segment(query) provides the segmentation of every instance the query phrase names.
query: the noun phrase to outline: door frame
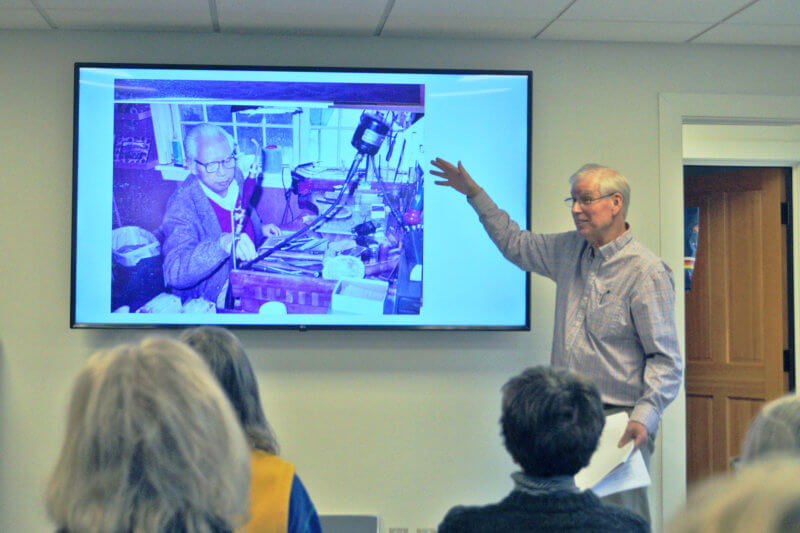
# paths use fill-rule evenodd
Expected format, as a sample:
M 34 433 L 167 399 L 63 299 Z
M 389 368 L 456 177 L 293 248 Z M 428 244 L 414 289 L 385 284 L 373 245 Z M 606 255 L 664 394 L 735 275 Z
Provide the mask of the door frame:
M 682 125 L 687 124 L 773 125 L 800 124 L 800 97 L 761 95 L 734 95 L 678 93 L 659 93 L 659 224 L 659 253 L 676 274 L 676 319 L 680 344 L 685 354 L 685 308 L 683 269 L 683 154 Z M 665 412 L 662 424 L 660 455 L 654 460 L 660 460 L 662 506 L 661 524 L 671 518 L 686 502 L 686 468 L 685 389 L 682 385 L 677 398 Z M 795 240 L 793 244 L 794 309 L 798 310 L 800 277 L 798 259 L 799 216 L 794 216 L 792 232 Z M 799 192 L 800 168 L 797 161 L 790 162 L 782 161 L 776 166 L 792 166 L 792 202 L 794 214 L 800 213 L 800 196 Z M 794 312 L 794 328 L 798 333 L 798 312 Z M 797 347 L 799 335 L 795 335 L 795 357 L 800 357 Z M 727 159 L 726 164 L 739 164 Z

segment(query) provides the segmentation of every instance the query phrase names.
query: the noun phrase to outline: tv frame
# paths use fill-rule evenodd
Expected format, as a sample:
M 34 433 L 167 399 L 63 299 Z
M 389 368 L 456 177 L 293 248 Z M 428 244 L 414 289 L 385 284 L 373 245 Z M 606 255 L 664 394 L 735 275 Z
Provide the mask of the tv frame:
M 78 322 L 76 318 L 76 276 L 78 216 L 78 178 L 80 73 L 83 68 L 128 68 L 164 70 L 255 71 L 342 73 L 409 74 L 436 74 L 478 76 L 483 75 L 500 76 L 504 75 L 523 76 L 527 78 L 526 88 L 528 96 L 526 104 L 527 139 L 525 193 L 527 218 L 524 222 L 527 230 L 531 228 L 532 209 L 530 196 L 532 181 L 532 120 L 533 70 L 420 68 L 296 66 L 184 64 L 156 63 L 89 62 L 76 61 L 74 65 L 73 98 L 73 137 L 70 290 L 70 329 L 175 329 L 207 324 L 220 326 L 232 329 L 295 330 L 299 331 L 318 330 L 467 331 L 531 331 L 531 273 L 525 272 L 525 320 L 523 325 L 479 325 L 331 324 L 250 324 L 230 323 L 220 324 L 203 322 L 189 323 L 110 323 Z

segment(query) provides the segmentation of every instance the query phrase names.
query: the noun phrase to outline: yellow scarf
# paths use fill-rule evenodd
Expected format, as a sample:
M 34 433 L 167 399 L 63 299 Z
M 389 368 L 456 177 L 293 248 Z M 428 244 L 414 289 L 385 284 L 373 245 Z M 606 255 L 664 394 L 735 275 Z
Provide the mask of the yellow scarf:
M 278 457 L 260 450 L 253 450 L 251 457 L 250 512 L 250 519 L 243 531 L 249 533 L 285 533 L 288 528 L 289 502 L 291 488 L 294 476 L 294 466 Z

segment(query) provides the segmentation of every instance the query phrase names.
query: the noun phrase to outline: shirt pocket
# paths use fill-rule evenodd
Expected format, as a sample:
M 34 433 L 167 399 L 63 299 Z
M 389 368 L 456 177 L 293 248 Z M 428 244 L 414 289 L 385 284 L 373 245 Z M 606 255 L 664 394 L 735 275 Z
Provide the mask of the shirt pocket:
M 614 295 L 610 292 L 606 292 L 600 295 L 599 300 L 588 312 L 586 321 L 589 333 L 597 339 L 606 340 L 618 339 L 624 337 L 630 336 L 630 319 L 628 309 L 625 301 Z

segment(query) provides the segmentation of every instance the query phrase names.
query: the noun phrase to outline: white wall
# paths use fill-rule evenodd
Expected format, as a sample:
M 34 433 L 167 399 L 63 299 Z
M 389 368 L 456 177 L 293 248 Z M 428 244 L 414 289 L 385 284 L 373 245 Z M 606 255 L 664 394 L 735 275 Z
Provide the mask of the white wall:
M 736 93 L 800 95 L 800 53 L 790 48 L 374 39 L 278 38 L 189 34 L 137 34 L 86 32 L 0 32 L 0 200 L 2 208 L 0 290 L 0 531 L 50 531 L 42 505 L 43 484 L 59 450 L 70 382 L 86 356 L 97 348 L 139 339 L 151 331 L 69 330 L 69 294 L 72 138 L 72 65 L 74 61 L 114 61 L 231 64 L 533 69 L 534 75 L 533 116 L 533 225 L 540 231 L 569 229 L 569 216 L 560 200 L 567 194 L 566 177 L 584 162 L 595 161 L 618 167 L 631 180 L 634 199 L 628 216 L 637 235 L 653 250 L 660 250 L 658 93 Z M 385 526 L 434 527 L 451 504 L 495 501 L 509 490 L 512 466 L 498 438 L 499 388 L 508 377 L 529 365 L 548 361 L 554 292 L 551 282 L 533 278 L 533 330 L 529 333 L 427 332 L 239 332 L 257 370 L 266 411 L 277 432 L 286 457 L 295 463 L 320 512 L 361 512 L 381 515 Z M 665 487 L 664 507 L 668 515 L 682 496 L 682 487 Z M 677 438 L 665 433 L 663 446 L 683 447 L 681 430 Z M 660 501 L 661 466 L 656 458 L 654 495 Z M 462 159 L 469 168 L 468 154 L 430 154 Z M 683 464 L 667 464 L 662 468 L 682 470 Z

